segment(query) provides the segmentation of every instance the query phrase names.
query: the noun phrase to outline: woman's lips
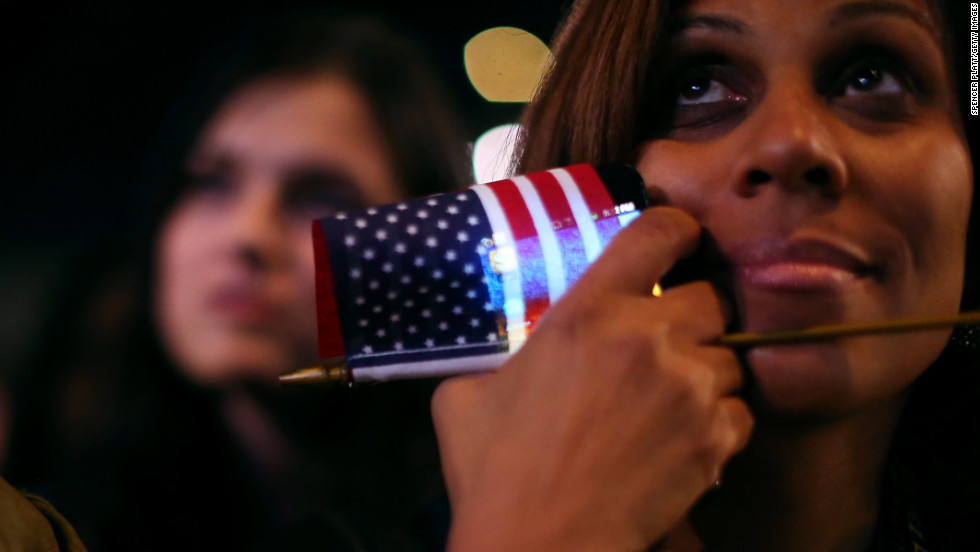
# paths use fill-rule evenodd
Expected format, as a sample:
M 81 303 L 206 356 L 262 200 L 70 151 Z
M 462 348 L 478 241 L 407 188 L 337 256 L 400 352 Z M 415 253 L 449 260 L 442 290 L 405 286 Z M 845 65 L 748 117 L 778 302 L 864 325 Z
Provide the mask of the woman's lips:
M 744 285 L 780 291 L 834 291 L 841 290 L 875 273 L 873 265 L 867 254 L 855 245 L 813 239 L 787 240 L 771 238 L 741 244 L 730 252 L 729 256 L 734 267 L 736 280 Z
M 841 288 L 853 282 L 858 279 L 858 275 L 853 272 L 829 265 L 798 262 L 781 262 L 768 265 L 757 265 L 740 267 L 736 274 L 741 281 L 750 285 L 775 289 L 788 290 L 831 290 Z
M 236 324 L 253 326 L 270 324 L 278 320 L 282 310 L 277 304 L 269 299 L 260 286 L 241 284 L 224 285 L 211 294 L 207 303 L 211 310 L 222 320 Z

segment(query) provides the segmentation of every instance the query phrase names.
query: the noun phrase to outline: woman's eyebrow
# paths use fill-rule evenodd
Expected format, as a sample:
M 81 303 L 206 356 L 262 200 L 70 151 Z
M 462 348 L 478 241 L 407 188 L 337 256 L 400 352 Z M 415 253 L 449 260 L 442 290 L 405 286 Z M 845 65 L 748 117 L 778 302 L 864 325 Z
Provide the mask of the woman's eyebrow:
M 668 32 L 672 35 L 676 35 L 693 28 L 702 28 L 736 34 L 742 35 L 747 34 L 747 26 L 737 19 L 725 16 L 717 15 L 698 15 L 694 16 L 682 16 L 672 21 L 669 25 Z
M 212 150 L 205 150 L 198 152 L 193 152 L 186 160 L 184 164 L 186 170 L 228 170 L 236 167 L 236 162 L 233 157 L 224 152 Z
M 924 29 L 934 38 L 938 38 L 939 32 L 931 18 L 925 14 L 905 4 L 888 0 L 862 0 L 839 5 L 827 19 L 827 25 L 834 26 L 842 24 L 858 18 L 887 16 L 898 17 L 911 21 Z
M 934 37 L 938 37 L 939 33 L 932 19 L 925 14 L 905 4 L 888 0 L 859 0 L 838 6 L 827 19 L 827 25 L 836 26 L 859 18 L 877 16 L 895 16 L 907 19 L 920 26 Z M 749 33 L 748 26 L 744 23 L 735 18 L 721 15 L 706 15 L 682 16 L 673 19 L 668 25 L 668 32 L 672 35 L 676 35 L 693 28 L 701 28 L 743 35 Z

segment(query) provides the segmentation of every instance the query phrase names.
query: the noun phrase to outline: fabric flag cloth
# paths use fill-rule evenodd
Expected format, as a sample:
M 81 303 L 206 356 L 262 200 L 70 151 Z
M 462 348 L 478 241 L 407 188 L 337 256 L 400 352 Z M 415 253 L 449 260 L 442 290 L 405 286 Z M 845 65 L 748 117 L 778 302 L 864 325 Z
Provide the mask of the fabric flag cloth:
M 544 311 L 572 285 L 618 231 L 647 205 L 642 182 L 636 174 L 625 202 L 591 165 L 575 165 L 474 186 L 464 190 L 319 219 L 313 223 L 320 353 L 322 358 L 344 356 L 353 383 L 448 375 L 495 369 L 520 347 Z

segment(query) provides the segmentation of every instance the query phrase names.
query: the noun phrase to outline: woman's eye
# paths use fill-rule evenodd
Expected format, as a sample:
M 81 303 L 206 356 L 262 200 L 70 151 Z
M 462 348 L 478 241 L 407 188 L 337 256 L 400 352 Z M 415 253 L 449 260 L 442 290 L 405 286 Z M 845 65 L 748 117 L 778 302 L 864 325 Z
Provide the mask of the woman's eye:
M 188 188 L 190 192 L 217 195 L 231 192 L 234 186 L 231 176 L 223 171 L 205 171 L 201 172 L 190 172 L 187 176 Z
M 831 73 L 836 76 L 827 82 L 833 83 L 829 91 L 829 96 L 835 104 L 849 113 L 865 119 L 883 122 L 896 122 L 904 120 L 913 115 L 916 107 L 923 97 L 921 90 L 913 76 L 900 61 L 889 61 L 874 57 L 865 57 L 845 66 L 843 70 Z
M 287 208 L 304 216 L 315 218 L 325 216 L 336 212 L 364 208 L 366 204 L 360 193 L 361 186 L 349 176 L 330 170 L 307 170 L 291 175 L 286 181 L 285 201 Z
M 687 78 L 680 83 L 677 101 L 678 105 L 690 105 L 729 101 L 738 101 L 742 97 L 730 90 L 720 82 L 700 73 Z
M 728 125 L 733 124 L 744 114 L 748 103 L 748 98 L 735 90 L 746 88 L 739 85 L 743 80 L 736 69 L 729 65 L 721 64 L 697 65 L 682 73 L 673 86 L 674 99 L 671 107 L 670 126 L 673 130 L 710 128 L 712 132 L 720 131 Z
M 848 72 L 844 80 L 842 89 L 840 93 L 843 96 L 850 96 L 862 94 L 901 94 L 906 91 L 906 87 L 900 79 L 891 71 L 878 64 L 872 63 L 862 63 Z

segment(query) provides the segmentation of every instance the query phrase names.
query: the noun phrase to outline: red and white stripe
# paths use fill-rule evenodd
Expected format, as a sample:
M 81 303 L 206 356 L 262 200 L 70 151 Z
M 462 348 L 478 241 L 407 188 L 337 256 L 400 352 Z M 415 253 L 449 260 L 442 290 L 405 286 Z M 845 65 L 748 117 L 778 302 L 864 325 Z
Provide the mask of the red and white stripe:
M 593 215 L 613 209 L 613 202 L 597 173 L 590 165 L 576 165 L 516 177 L 472 187 L 485 209 L 493 234 L 502 239 L 497 247 L 513 246 L 519 240 L 537 237 L 541 245 L 549 290 L 548 297 L 532 298 L 525 297 L 519 278 L 505 279 L 503 286 L 509 348 L 511 354 L 522 345 L 533 324 L 549 305 L 559 298 L 568 287 L 567 266 L 552 222 L 573 219 L 582 237 L 584 250 L 589 263 L 599 256 L 602 246 Z M 520 274 L 522 259 L 518 258 L 517 270 Z

